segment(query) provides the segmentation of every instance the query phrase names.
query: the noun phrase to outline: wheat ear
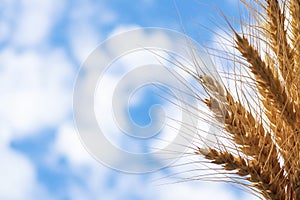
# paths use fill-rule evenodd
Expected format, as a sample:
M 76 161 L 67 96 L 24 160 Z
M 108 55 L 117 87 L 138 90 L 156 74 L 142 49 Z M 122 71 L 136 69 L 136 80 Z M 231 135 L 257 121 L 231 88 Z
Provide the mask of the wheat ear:
M 246 161 L 240 157 L 236 157 L 227 151 L 223 152 L 212 149 L 205 155 L 207 159 L 213 160 L 213 163 L 218 164 L 223 164 L 224 170 L 238 170 L 237 175 L 244 176 L 247 174 L 251 176 L 246 180 L 251 181 L 260 192 L 267 198 L 275 199 L 275 197 L 283 198 L 285 194 L 284 190 L 281 187 L 286 181 L 279 163 L 275 146 L 271 138 L 270 133 L 266 132 L 261 124 L 255 120 L 251 113 L 246 110 L 239 102 L 235 101 L 231 94 L 228 91 L 220 93 L 220 84 L 210 77 L 202 76 L 201 79 L 202 84 L 207 88 L 209 88 L 208 92 L 215 94 L 205 101 L 207 105 L 214 113 L 220 122 L 220 116 L 224 116 L 224 128 L 237 146 L 239 152 L 245 155 Z M 215 99 L 216 93 L 219 100 Z
M 221 84 L 213 77 L 206 75 L 191 74 L 201 84 L 209 97 L 203 101 L 213 113 L 214 118 L 221 124 L 224 132 L 232 143 L 236 151 L 232 151 L 230 146 L 223 144 L 205 149 L 199 147 L 195 154 L 202 155 L 213 163 L 221 166 L 224 171 L 234 171 L 236 175 L 250 182 L 265 199 L 292 200 L 300 199 L 300 101 L 300 0 L 267 0 L 263 2 L 254 0 L 262 9 L 252 10 L 251 2 L 247 4 L 257 24 L 248 26 L 250 33 L 238 33 L 232 29 L 235 40 L 235 47 L 238 51 L 239 55 L 232 54 L 233 58 L 227 59 L 250 71 L 248 76 L 255 82 L 254 91 L 258 92 L 258 99 L 264 107 L 258 107 L 255 114 L 262 112 L 258 119 L 250 109 L 246 109 L 247 105 L 238 98 L 234 98 L 230 89 Z M 266 49 L 258 48 L 261 43 Z M 250 34 L 255 32 L 262 35 Z

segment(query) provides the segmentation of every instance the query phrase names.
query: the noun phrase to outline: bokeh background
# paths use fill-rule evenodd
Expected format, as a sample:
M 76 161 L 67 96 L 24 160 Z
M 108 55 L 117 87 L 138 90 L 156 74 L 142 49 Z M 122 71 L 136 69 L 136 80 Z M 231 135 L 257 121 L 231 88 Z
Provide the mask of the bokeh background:
M 33 199 L 54 200 L 139 200 L 156 199 L 160 200 L 203 199 L 221 199 L 225 200 L 244 199 L 255 199 L 245 192 L 227 184 L 200 182 L 173 183 L 160 185 L 153 181 L 167 175 L 171 171 L 166 171 L 138 175 L 122 173 L 107 167 L 93 159 L 81 144 L 73 122 L 72 101 L 73 88 L 80 66 L 95 47 L 113 34 L 139 27 L 159 27 L 171 29 L 182 32 L 183 27 L 188 35 L 202 44 L 210 45 L 215 36 L 213 34 L 219 18 L 216 8 L 221 10 L 229 16 L 234 16 L 238 17 L 239 5 L 236 0 L 176 0 L 135 0 L 129 1 L 102 0 L 0 0 L 0 154 L 1 158 L 0 169 L 0 199 L 7 200 L 29 200 Z M 132 118 L 142 124 L 149 123 L 147 112 L 152 103 L 157 99 L 147 97 L 145 105 L 132 110 Z M 168 178 L 164 178 L 164 182 L 169 182 Z M 210 31 L 204 28 L 209 27 Z

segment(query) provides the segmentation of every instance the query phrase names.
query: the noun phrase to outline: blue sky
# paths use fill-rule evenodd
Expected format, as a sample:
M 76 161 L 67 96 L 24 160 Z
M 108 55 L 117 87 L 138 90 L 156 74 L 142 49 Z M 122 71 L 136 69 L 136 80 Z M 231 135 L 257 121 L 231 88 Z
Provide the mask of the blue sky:
M 80 199 L 95 200 L 125 200 L 170 199 L 174 200 L 189 199 L 255 199 L 247 194 L 230 186 L 217 183 L 190 182 L 178 184 L 159 185 L 154 181 L 168 174 L 170 170 L 164 170 L 157 172 L 138 175 L 118 172 L 96 161 L 84 148 L 75 129 L 72 106 L 74 84 L 81 65 L 92 51 L 103 41 L 116 33 L 130 30 L 134 28 L 153 27 L 158 27 L 181 31 L 182 28 L 174 0 L 142 0 L 138 1 L 96 0 L 0 0 L 0 106 L 0 154 L 3 159 L 0 166 L 1 185 L 0 190 L 0 199 L 15 200 L 27 200 L 36 199 L 55 200 Z M 211 21 L 218 16 L 213 8 L 218 7 L 230 15 L 238 15 L 237 2 L 233 0 L 216 1 L 202 0 L 191 0 L 176 2 L 184 27 L 189 35 L 200 43 L 208 45 L 214 37 L 211 32 L 201 28 L 201 24 L 213 30 L 216 28 Z M 150 123 L 149 116 L 145 114 L 152 104 L 165 104 L 165 100 L 159 99 L 148 88 L 139 94 L 145 101 L 139 101 L 130 108 L 130 112 L 132 119 L 142 126 Z M 132 150 L 148 151 L 134 146 L 134 141 L 124 140 L 112 135 L 111 140 L 117 139 L 124 146 L 132 146 Z M 175 181 L 164 178 L 165 183 Z M 109 123 L 107 130 L 111 128 Z

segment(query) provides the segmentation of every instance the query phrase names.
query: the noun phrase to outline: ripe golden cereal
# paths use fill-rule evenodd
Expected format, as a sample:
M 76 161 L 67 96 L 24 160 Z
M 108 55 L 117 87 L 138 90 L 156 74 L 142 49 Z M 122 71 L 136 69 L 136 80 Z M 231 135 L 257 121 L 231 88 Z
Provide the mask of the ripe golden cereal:
M 191 70 L 185 69 L 204 89 L 205 94 L 199 94 L 199 101 L 208 107 L 211 112 L 211 117 L 215 119 L 214 125 L 224 134 L 218 145 L 209 147 L 191 146 L 195 155 L 204 158 L 203 162 L 209 162 L 218 165 L 217 172 L 227 173 L 228 177 L 235 183 L 245 186 L 263 199 L 278 200 L 293 200 L 300 199 L 300 136 L 299 132 L 300 126 L 300 0 L 253 0 L 248 2 L 241 0 L 252 16 L 248 23 L 242 22 L 242 30 L 235 30 L 229 25 L 231 29 L 231 34 L 235 42 L 234 47 L 237 53 L 225 52 L 228 57 L 224 58 L 234 66 L 226 72 L 219 72 L 222 81 L 206 73 L 200 74 Z M 225 81 L 234 81 L 236 89 L 232 89 Z M 230 77 L 229 73 L 235 75 Z

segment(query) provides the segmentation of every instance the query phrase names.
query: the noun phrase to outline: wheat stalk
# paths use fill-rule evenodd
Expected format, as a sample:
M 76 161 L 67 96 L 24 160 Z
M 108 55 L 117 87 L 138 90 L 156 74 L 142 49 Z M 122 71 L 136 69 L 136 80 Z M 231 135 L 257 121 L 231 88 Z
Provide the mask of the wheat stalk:
M 188 73 L 202 85 L 208 97 L 202 100 L 212 112 L 215 119 L 223 130 L 230 145 L 222 142 L 216 146 L 205 148 L 199 146 L 195 149 L 194 154 L 202 156 L 208 161 L 219 166 L 232 177 L 232 173 L 241 180 L 249 182 L 249 186 L 261 195 L 263 199 L 290 200 L 300 199 L 300 136 L 299 132 L 300 124 L 300 31 L 300 0 L 288 0 L 284 1 L 272 0 L 259 1 L 255 0 L 249 3 L 243 2 L 249 10 L 256 24 L 248 24 L 243 27 L 249 29 L 247 34 L 243 30 L 241 34 L 232 29 L 232 34 L 235 39 L 235 47 L 239 54 L 231 54 L 231 58 L 227 57 L 226 59 L 233 62 L 234 66 L 239 65 L 250 73 L 248 77 L 254 84 L 251 89 L 257 92 L 254 100 L 260 103 L 252 105 L 248 101 L 243 101 L 240 97 L 247 93 L 246 91 L 237 92 L 234 96 L 233 91 L 214 77 L 206 74 L 201 74 L 185 69 Z M 236 82 L 243 83 L 238 79 L 239 74 L 235 72 Z M 242 181 L 237 181 L 238 184 L 244 185 Z

